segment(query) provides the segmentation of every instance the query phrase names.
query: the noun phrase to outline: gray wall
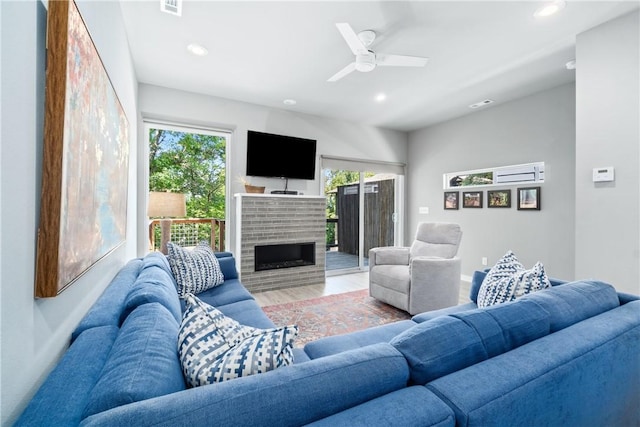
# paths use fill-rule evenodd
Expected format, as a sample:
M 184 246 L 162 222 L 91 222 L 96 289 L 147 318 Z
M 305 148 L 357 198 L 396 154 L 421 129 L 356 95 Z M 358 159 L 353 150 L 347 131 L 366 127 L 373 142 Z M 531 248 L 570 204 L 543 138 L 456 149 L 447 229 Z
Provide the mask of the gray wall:
M 574 198 L 575 92 L 573 84 L 568 84 L 518 100 L 496 106 L 414 132 L 409 135 L 408 155 L 410 160 L 407 178 L 407 224 L 405 241 L 412 242 L 418 221 L 438 221 L 457 222 L 462 226 L 463 234 L 459 255 L 462 259 L 462 276 L 471 276 L 474 270 L 482 269 L 481 258 L 487 257 L 489 267 L 509 249 L 513 250 L 523 264 L 529 267 L 539 260 L 545 265 L 548 274 L 554 277 L 572 279 L 574 272 Z M 495 189 L 512 188 L 512 207 L 502 209 L 486 208 L 486 188 L 479 187 L 484 193 L 484 208 L 478 209 L 443 210 L 443 173 L 536 162 L 545 161 L 546 180 L 541 186 L 541 211 L 517 211 L 515 186 L 495 187 Z M 419 214 L 419 207 L 429 207 L 429 214 Z
M 640 51 L 639 40 L 640 14 L 636 12 L 597 27 L 578 36 L 577 41 L 577 74 L 576 78 L 577 98 L 576 184 L 576 259 L 575 274 L 579 277 L 592 277 L 607 281 L 619 288 L 636 294 L 640 292 L 640 211 L 638 202 L 640 198 L 640 87 Z M 615 166 L 615 182 L 592 183 L 592 168 Z
M 229 186 L 227 190 L 227 202 L 231 209 L 227 211 L 230 224 L 234 224 L 233 194 L 246 192 L 238 178 L 246 175 L 246 137 L 248 129 L 315 139 L 317 140 L 317 153 L 351 158 L 405 163 L 407 159 L 407 133 L 389 130 L 348 122 L 271 108 L 209 96 L 142 84 L 139 88 L 139 106 L 143 117 L 187 124 L 214 127 L 232 132 L 228 156 L 227 178 Z M 143 161 L 149 156 L 140 151 L 139 180 L 139 209 L 145 209 L 148 186 L 146 179 L 148 167 Z M 315 181 L 293 180 L 289 181 L 289 189 L 312 195 L 320 195 L 320 180 L 317 173 Z M 266 192 L 276 189 L 283 190 L 284 184 L 281 179 L 249 177 L 253 185 L 266 186 Z M 138 251 L 141 255 L 148 251 L 148 237 L 146 229 L 146 218 L 140 217 Z M 233 225 L 228 228 L 228 248 L 235 248 L 235 231 Z M 144 124 L 140 123 L 139 131 L 140 149 L 148 138 L 144 133 Z
M 2 2 L 0 7 L 2 114 L 1 198 L 2 214 L 0 224 L 1 330 L 2 342 L 0 425 L 10 425 L 20 413 L 68 344 L 71 332 L 120 267 L 135 254 L 136 222 L 135 183 L 137 108 L 137 84 L 122 22 L 119 4 L 114 2 L 80 1 L 78 5 L 129 120 L 131 140 L 127 233 L 126 243 L 100 261 L 74 284 L 57 297 L 37 300 L 33 297 L 37 229 L 38 225 L 43 142 L 46 9 L 41 1 Z

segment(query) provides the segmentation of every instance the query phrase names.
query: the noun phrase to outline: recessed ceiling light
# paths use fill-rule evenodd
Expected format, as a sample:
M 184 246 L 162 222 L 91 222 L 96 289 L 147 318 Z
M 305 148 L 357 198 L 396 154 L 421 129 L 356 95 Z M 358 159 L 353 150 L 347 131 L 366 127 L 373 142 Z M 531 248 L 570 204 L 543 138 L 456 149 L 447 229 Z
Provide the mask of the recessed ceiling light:
M 558 0 L 551 2 L 547 3 L 535 11 L 534 16 L 537 17 L 545 17 L 550 16 L 556 13 L 561 10 L 566 6 L 566 2 L 563 0 Z
M 208 50 L 204 47 L 196 43 L 192 43 L 187 46 L 187 50 L 191 53 L 197 56 L 204 56 L 208 54 Z
M 382 102 L 387 99 L 385 98 L 387 97 L 386 94 L 382 93 L 380 93 L 375 96 L 375 100 L 378 102 Z
M 493 100 L 489 99 L 485 99 L 485 100 L 469 105 L 469 108 L 475 109 L 476 108 L 483 107 L 494 102 Z
M 292 106 L 297 104 L 297 101 L 293 99 L 286 99 L 282 102 L 286 105 Z
M 570 70 L 574 70 L 576 67 L 576 61 L 575 59 L 570 61 L 565 64 L 566 69 Z

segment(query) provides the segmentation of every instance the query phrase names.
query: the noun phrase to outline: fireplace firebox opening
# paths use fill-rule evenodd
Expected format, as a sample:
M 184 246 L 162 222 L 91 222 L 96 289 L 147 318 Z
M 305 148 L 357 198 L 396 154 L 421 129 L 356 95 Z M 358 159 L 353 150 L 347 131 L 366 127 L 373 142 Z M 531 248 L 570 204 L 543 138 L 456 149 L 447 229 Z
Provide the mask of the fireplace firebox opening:
M 255 271 L 260 271 L 284 268 L 297 267 L 315 265 L 315 242 L 307 243 L 278 244 L 270 245 L 258 245 L 254 247 L 255 263 Z

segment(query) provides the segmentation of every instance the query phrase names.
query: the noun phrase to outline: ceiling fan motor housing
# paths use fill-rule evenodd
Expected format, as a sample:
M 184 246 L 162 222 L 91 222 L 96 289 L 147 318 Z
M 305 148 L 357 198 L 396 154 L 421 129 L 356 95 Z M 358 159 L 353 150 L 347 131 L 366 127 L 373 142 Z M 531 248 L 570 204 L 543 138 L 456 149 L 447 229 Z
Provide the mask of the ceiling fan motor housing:
M 357 71 L 364 72 L 368 72 L 373 70 L 376 66 L 375 59 L 375 55 L 371 50 L 365 54 L 357 55 L 355 61 L 355 67 Z

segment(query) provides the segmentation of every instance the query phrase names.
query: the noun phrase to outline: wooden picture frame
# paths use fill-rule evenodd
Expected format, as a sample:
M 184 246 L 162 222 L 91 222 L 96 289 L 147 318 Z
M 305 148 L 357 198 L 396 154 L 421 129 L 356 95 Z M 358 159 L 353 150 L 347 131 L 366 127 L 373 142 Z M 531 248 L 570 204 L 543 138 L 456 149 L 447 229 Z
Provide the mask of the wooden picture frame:
M 458 210 L 459 208 L 459 192 L 457 191 L 446 191 L 448 192 L 444 192 L 444 209 L 447 210 Z
M 541 187 L 526 187 L 517 189 L 517 210 L 541 210 Z
M 511 208 L 511 191 L 509 188 L 504 190 L 487 190 L 487 208 Z
M 462 193 L 463 205 L 464 208 L 482 208 L 483 204 L 483 191 L 471 191 Z
M 129 126 L 126 116 L 74 0 L 49 1 L 47 31 L 47 57 L 42 182 L 36 262 L 35 297 L 55 297 L 75 281 L 99 260 L 125 242 L 126 234 L 129 158 Z

